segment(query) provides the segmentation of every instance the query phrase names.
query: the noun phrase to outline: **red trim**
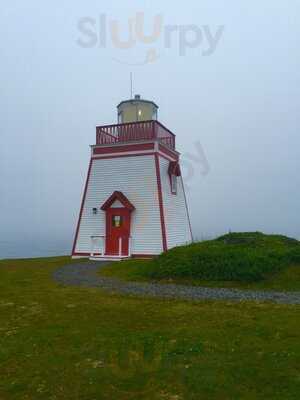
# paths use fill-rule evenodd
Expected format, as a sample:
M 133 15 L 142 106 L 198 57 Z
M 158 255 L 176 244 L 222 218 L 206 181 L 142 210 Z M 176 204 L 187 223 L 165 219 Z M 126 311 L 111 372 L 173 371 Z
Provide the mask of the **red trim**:
M 159 154 L 159 156 L 169 161 L 174 161 L 174 158 L 171 158 L 161 153 L 153 152 L 150 152 L 146 153 L 140 153 L 124 154 L 105 156 L 93 157 L 94 160 L 101 159 L 107 159 L 123 157 L 131 157 L 151 155 Z
M 104 159 L 108 159 L 124 157 L 132 157 L 143 156 L 147 156 L 157 154 L 153 152 L 148 152 L 150 153 L 141 153 L 125 154 L 115 155 L 99 157 L 93 157 L 93 160 Z
M 192 241 L 194 241 L 191 225 L 191 222 L 189 212 L 189 208 L 188 210 L 186 195 L 184 186 L 182 177 L 181 175 L 181 180 L 183 191 L 185 202 L 186 208 L 188 219 L 189 225 Z
M 94 155 L 101 154 L 109 154 L 127 152 L 132 151 L 153 150 L 154 148 L 154 143 L 146 143 L 142 144 L 122 145 L 121 146 L 101 147 L 96 147 L 92 150 Z
M 159 156 L 167 160 L 168 161 L 172 162 L 173 160 L 174 162 L 174 158 L 171 158 L 165 155 L 160 152 L 159 153 L 158 152 Z
M 178 153 L 174 152 L 171 150 L 167 148 L 161 144 L 159 144 L 158 149 L 163 153 L 164 153 L 170 157 L 175 158 L 177 161 L 179 158 L 179 157 Z
M 125 195 L 121 192 L 119 191 L 115 191 L 106 201 L 101 207 L 101 209 L 105 211 L 109 208 L 110 208 L 113 203 L 117 200 L 118 200 L 122 203 L 124 207 L 130 211 L 133 211 L 135 208 Z
M 169 175 L 174 175 L 178 177 L 182 175 L 181 174 L 179 163 L 176 161 L 171 161 L 169 164 L 168 171 Z
M 162 233 L 163 251 L 167 251 L 166 229 L 165 224 L 164 212 L 163 203 L 162 188 L 161 181 L 160 168 L 159 161 L 159 157 L 158 153 L 155 153 L 155 161 L 157 178 L 158 192 L 158 198 L 159 202 L 160 212 L 161 225 Z
M 93 159 L 90 159 L 90 161 L 87 176 L 86 180 L 85 185 L 84 191 L 81 204 L 80 212 L 77 224 L 75 236 L 73 244 L 72 253 L 73 256 L 75 251 L 77 239 L 78 237 L 79 229 L 81 221 L 83 210 L 84 205 L 87 191 L 89 179 L 90 179 L 90 175 L 93 161 Z

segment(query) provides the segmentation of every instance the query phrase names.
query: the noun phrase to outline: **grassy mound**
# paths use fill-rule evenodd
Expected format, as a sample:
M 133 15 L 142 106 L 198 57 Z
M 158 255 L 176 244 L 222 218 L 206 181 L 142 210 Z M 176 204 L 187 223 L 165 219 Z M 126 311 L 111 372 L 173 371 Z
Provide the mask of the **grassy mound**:
M 157 280 L 175 279 L 182 279 L 212 281 L 259 282 L 272 275 L 282 271 L 292 265 L 300 264 L 300 242 L 294 239 L 278 235 L 268 235 L 258 232 L 252 232 L 250 233 L 231 233 L 220 237 L 214 240 L 196 243 L 186 246 L 177 247 L 161 255 L 151 262 L 141 262 L 139 266 L 135 271 L 136 276 Z
M 300 263 L 300 242 L 280 235 L 264 235 L 263 233 L 256 232 L 252 233 L 232 233 L 222 236 L 215 240 L 207 241 L 179 247 L 173 249 L 168 252 L 163 254 L 153 261 L 144 272 L 152 279 L 181 278 L 189 278 L 203 280 L 241 281 L 250 282 L 262 280 L 268 275 L 277 272 L 294 263 Z

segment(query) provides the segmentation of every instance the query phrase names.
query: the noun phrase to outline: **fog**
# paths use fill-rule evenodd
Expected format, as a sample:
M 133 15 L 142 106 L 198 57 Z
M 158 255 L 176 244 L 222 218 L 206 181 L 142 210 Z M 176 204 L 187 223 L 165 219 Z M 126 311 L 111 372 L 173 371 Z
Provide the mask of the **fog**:
M 300 147 L 299 127 L 300 85 L 299 21 L 300 3 L 296 1 L 254 1 L 244 4 L 238 1 L 187 1 L 181 4 L 171 1 L 78 1 L 54 0 L 48 3 L 29 0 L 25 2 L 11 0 L 1 5 L 0 42 L 0 257 L 21 257 L 70 253 L 90 154 L 89 145 L 95 143 L 95 126 L 117 122 L 116 106 L 120 101 L 130 97 L 130 72 L 133 72 L 133 91 L 159 104 L 159 120 L 177 134 L 177 148 L 181 152 L 193 230 L 197 239 L 210 238 L 228 231 L 262 231 L 268 233 L 280 233 L 300 238 L 300 180 L 299 169 Z M 145 21 L 144 31 L 135 33 L 130 43 L 128 19 L 141 22 L 143 16 Z M 149 44 L 145 37 L 155 30 L 155 22 L 161 29 Z

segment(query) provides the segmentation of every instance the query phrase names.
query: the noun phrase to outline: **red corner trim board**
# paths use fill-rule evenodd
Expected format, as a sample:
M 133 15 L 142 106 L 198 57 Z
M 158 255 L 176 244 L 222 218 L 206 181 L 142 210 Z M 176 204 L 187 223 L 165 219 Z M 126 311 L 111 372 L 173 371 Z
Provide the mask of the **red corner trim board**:
M 160 212 L 162 235 L 163 251 L 167 251 L 166 229 L 165 224 L 164 211 L 163 202 L 162 191 L 161 178 L 159 160 L 159 156 L 156 152 L 155 154 L 155 158 L 156 170 L 157 178 L 158 192 L 158 196 Z

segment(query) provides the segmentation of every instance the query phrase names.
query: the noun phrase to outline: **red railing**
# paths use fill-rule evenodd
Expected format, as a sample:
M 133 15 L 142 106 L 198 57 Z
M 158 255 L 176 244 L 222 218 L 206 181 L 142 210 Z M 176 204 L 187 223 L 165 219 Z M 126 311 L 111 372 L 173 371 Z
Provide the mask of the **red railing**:
M 96 127 L 96 145 L 102 145 L 133 142 L 152 140 L 157 140 L 171 149 L 175 149 L 175 135 L 158 121 L 150 120 L 152 121 L 146 121 L 102 126 Z

